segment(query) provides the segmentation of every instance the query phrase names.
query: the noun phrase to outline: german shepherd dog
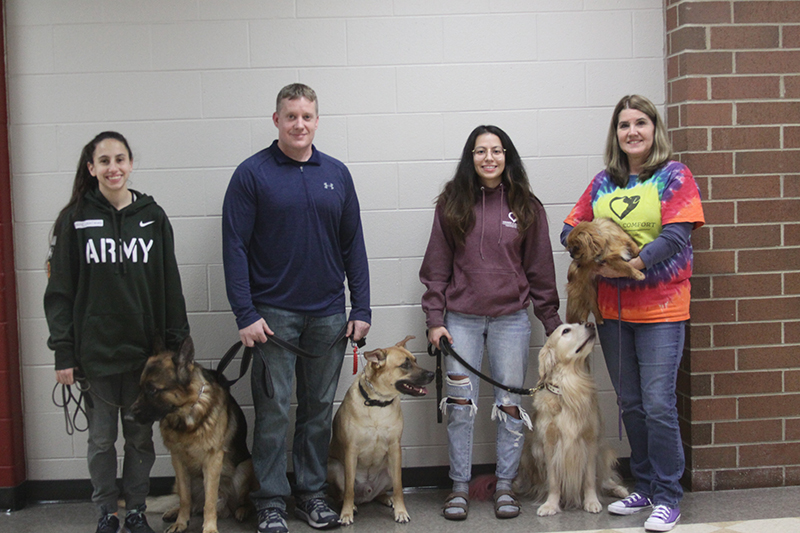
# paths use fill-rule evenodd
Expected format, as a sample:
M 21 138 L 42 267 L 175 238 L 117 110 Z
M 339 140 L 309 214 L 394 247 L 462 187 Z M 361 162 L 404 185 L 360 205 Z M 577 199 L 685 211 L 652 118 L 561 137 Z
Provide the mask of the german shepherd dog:
M 395 521 L 406 524 L 410 519 L 404 503 L 402 481 L 401 439 L 403 428 L 403 416 L 400 404 L 400 395 L 422 396 L 428 393 L 424 387 L 433 380 L 435 374 L 418 366 L 415 356 L 405 348 L 406 342 L 415 337 L 407 336 L 404 340 L 389 348 L 370 351 L 364 354 L 367 364 L 347 392 L 334 418 L 328 466 L 328 479 L 334 498 L 343 501 L 339 522 L 344 525 L 352 524 L 357 504 L 376 500 L 393 508 Z M 391 489 L 392 495 L 386 493 Z
M 217 533 L 217 517 L 226 517 L 232 514 L 240 521 L 245 520 L 253 510 L 248 494 L 256 485 L 251 456 L 246 444 L 247 429 L 244 414 L 226 387 L 221 385 L 217 375 L 194 362 L 194 348 L 192 338 L 187 336 L 177 352 L 161 350 L 148 359 L 140 379 L 141 392 L 131 409 L 133 417 L 142 424 L 160 420 L 160 429 L 165 446 L 169 449 L 176 476 L 175 489 L 179 496 L 179 507 L 166 512 L 162 519 L 166 522 L 176 522 L 167 529 L 167 533 L 178 533 L 186 530 L 191 515 L 198 515 L 203 510 L 203 533 Z

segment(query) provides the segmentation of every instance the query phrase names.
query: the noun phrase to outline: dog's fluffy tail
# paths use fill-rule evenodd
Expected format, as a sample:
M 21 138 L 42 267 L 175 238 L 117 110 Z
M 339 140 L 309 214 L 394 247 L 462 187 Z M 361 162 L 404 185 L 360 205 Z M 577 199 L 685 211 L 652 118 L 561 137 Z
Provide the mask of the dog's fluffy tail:
M 490 500 L 496 489 L 497 479 L 495 475 L 491 474 L 484 474 L 473 479 L 469 485 L 469 494 L 470 500 L 481 501 L 486 501 Z
M 148 496 L 146 499 L 147 512 L 162 514 L 179 506 L 179 499 L 177 494 L 173 493 L 160 496 Z M 120 508 L 124 508 L 124 505 Z

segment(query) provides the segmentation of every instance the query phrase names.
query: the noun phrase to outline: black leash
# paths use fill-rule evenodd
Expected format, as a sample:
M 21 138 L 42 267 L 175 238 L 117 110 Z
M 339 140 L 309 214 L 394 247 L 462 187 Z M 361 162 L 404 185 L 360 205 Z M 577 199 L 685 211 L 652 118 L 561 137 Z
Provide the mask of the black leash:
M 70 385 L 56 383 L 51 394 L 51 398 L 56 407 L 62 408 L 64 412 L 66 431 L 69 436 L 73 435 L 75 431 L 84 432 L 88 430 L 88 416 L 83 404 L 85 394 L 85 390 L 81 387 L 80 382 L 75 381 L 76 388 L 79 392 L 77 398 L 75 396 Z M 77 420 L 79 413 L 82 413 L 86 422 L 85 427 L 78 427 Z M 56 392 L 60 384 L 62 401 L 59 403 L 56 398 Z M 70 417 L 69 406 L 71 403 L 75 403 L 75 412 Z
M 527 396 L 531 396 L 543 388 L 543 385 L 538 385 L 534 388 L 525 388 L 511 387 L 501 383 L 486 375 L 473 367 L 462 358 L 452 347 L 446 337 L 442 337 L 439 341 L 442 353 L 446 356 L 451 356 L 464 366 L 471 372 L 480 378 L 494 386 L 513 394 L 517 394 Z
M 436 381 L 437 393 L 437 406 L 442 402 L 442 377 L 441 358 L 442 354 L 453 357 L 466 368 L 481 379 L 501 389 L 513 394 L 517 394 L 525 396 L 533 396 L 536 392 L 545 388 L 551 389 L 545 384 L 540 382 L 535 388 L 525 388 L 511 387 L 501 383 L 486 375 L 476 369 L 464 360 L 453 348 L 445 336 L 441 336 L 439 340 L 441 349 L 435 348 L 430 342 L 428 346 L 428 353 L 437 357 Z M 437 419 L 440 424 L 442 420 L 441 409 L 437 409 Z
M 240 340 L 232 345 L 222 357 L 217 365 L 216 372 L 217 378 L 220 384 L 225 388 L 229 388 L 241 379 L 248 370 L 252 360 L 252 352 L 253 348 L 245 347 L 239 369 L 239 376 L 231 381 L 224 376 L 224 371 L 237 354 L 243 345 Z
M 237 354 L 244 344 L 240 341 L 236 341 L 223 356 L 217 366 L 216 370 L 217 378 L 222 385 L 229 388 L 242 378 L 249 368 L 252 360 L 252 354 L 253 348 L 245 347 L 240 365 L 239 376 L 231 381 L 224 376 L 224 371 Z M 267 335 L 267 342 L 272 342 L 284 349 L 298 356 L 312 359 L 321 358 L 322 354 L 313 354 L 274 335 Z M 260 343 L 256 343 L 254 347 L 262 359 L 264 368 L 264 389 L 268 398 L 274 398 L 274 388 L 268 364 Z M 346 331 L 346 323 L 331 345 L 332 347 L 343 338 Z M 364 337 L 359 342 L 362 347 L 366 341 Z
M 93 407 L 93 397 L 117 409 L 124 409 L 125 407 L 114 403 L 104 398 L 91 390 L 91 384 L 85 377 L 80 369 L 76 368 L 73 374 L 75 387 L 78 391 L 78 397 L 73 394 L 71 385 L 56 383 L 51 394 L 51 399 L 55 406 L 64 410 L 66 431 L 68 435 L 73 435 L 75 431 L 84 432 L 88 430 L 88 415 L 85 406 Z M 85 427 L 78 427 L 77 420 L 79 414 L 82 414 L 86 422 Z M 61 385 L 61 403 L 58 402 L 56 394 L 59 385 Z M 71 417 L 69 411 L 71 403 L 75 403 L 75 410 Z
M 437 411 L 437 423 L 442 423 L 443 419 L 442 410 L 438 407 L 441 405 L 442 397 L 443 383 L 442 360 L 442 353 L 440 349 L 436 348 L 429 341 L 427 349 L 429 356 L 436 356 L 436 369 L 435 376 L 437 400 L 436 399 Z
M 353 344 L 359 348 L 362 348 L 366 343 L 366 337 L 363 337 L 357 341 L 353 341 L 351 337 L 347 337 L 346 334 L 348 322 L 346 322 L 340 329 L 328 347 L 329 350 L 333 348 L 340 341 L 345 338 L 349 338 Z

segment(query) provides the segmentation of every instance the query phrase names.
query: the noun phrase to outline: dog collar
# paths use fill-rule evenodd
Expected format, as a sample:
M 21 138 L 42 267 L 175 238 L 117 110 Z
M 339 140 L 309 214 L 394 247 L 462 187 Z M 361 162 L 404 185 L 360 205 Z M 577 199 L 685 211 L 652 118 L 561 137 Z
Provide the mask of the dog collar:
M 541 383 L 535 387 L 534 392 L 541 390 L 546 389 L 550 392 L 556 395 L 562 395 L 561 391 L 559 387 L 551 383 Z
M 360 393 L 364 399 L 364 404 L 369 407 L 374 407 L 372 406 L 380 407 L 384 407 L 388 406 L 393 403 L 394 399 L 387 401 L 382 401 L 373 399 L 369 397 L 366 391 L 361 384 L 360 380 L 358 383 Z

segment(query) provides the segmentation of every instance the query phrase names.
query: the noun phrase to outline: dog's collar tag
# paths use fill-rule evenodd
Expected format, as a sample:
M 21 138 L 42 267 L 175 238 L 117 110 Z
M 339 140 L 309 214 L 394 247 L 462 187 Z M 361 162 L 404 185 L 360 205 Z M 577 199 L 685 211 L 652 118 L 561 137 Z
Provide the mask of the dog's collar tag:
M 561 395 L 561 392 L 559 387 L 550 383 L 546 383 L 548 384 L 545 384 L 545 388 L 552 393 L 557 395 Z
M 539 391 L 545 389 L 552 393 L 556 395 L 562 395 L 561 391 L 559 387 L 551 383 L 540 383 L 532 390 L 532 394 Z
M 384 407 L 388 406 L 393 403 L 394 399 L 389 401 L 382 401 L 373 399 L 369 397 L 366 391 L 363 387 L 359 381 L 358 383 L 360 392 L 365 401 L 364 400 L 364 404 L 369 407 L 374 407 L 372 406 L 380 407 Z

